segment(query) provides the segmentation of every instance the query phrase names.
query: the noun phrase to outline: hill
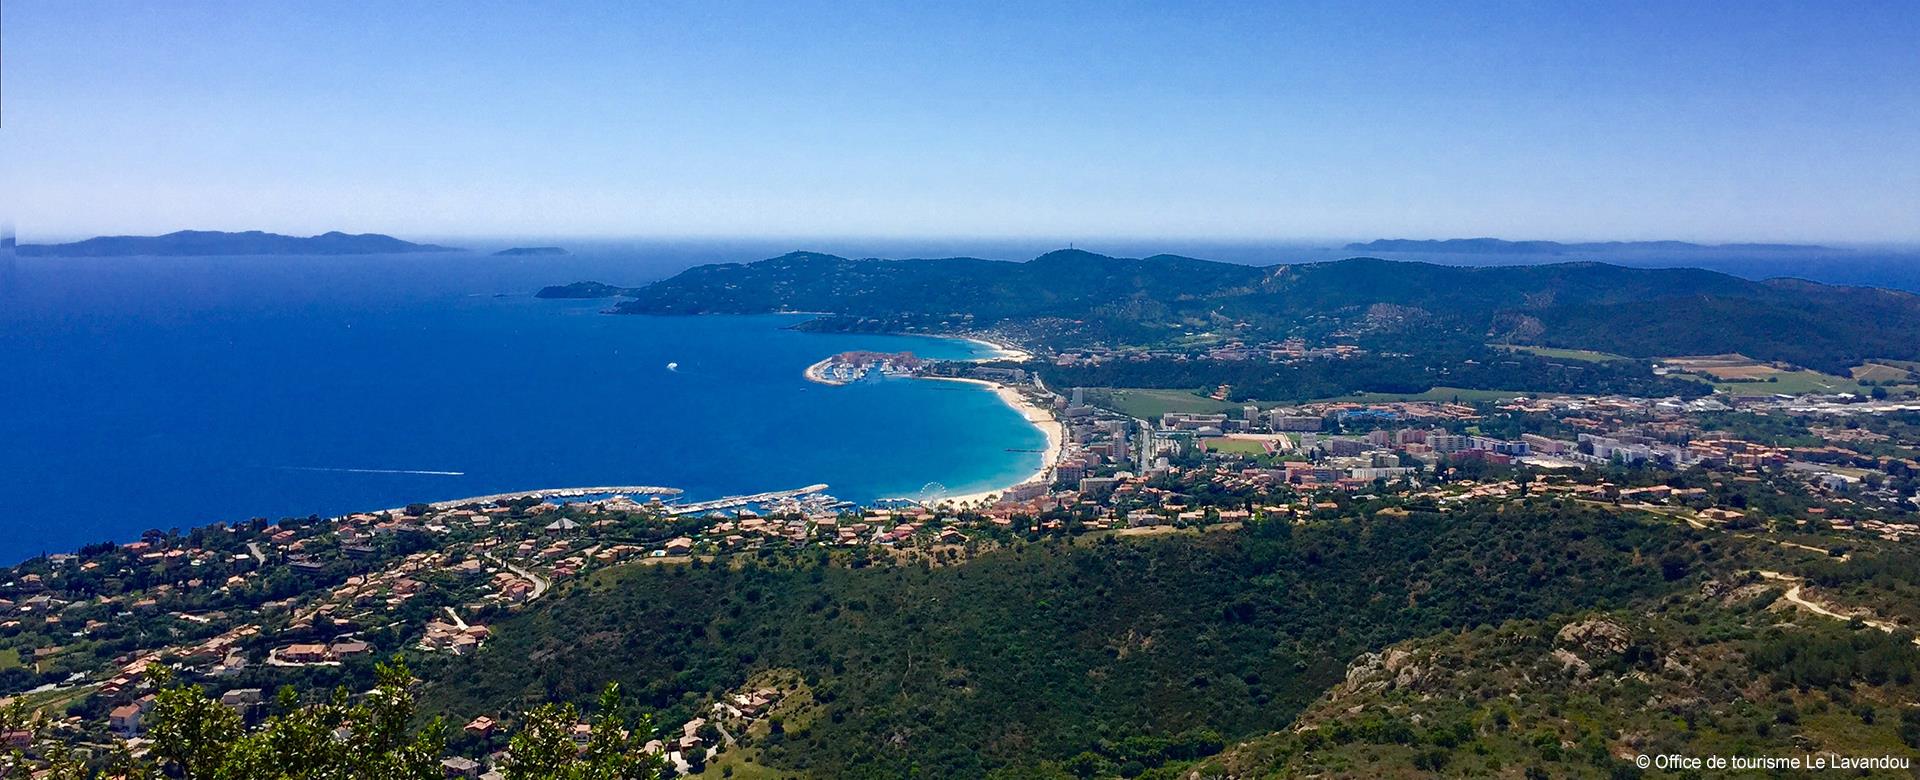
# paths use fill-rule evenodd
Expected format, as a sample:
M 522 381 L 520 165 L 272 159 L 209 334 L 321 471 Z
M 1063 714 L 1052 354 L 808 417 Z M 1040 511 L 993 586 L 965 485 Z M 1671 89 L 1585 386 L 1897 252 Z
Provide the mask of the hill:
M 543 288 L 536 293 L 536 297 L 547 299 L 593 299 L 614 297 L 631 293 L 627 289 L 592 281 L 584 281 L 565 285 L 556 285 Z
M 298 237 L 257 231 L 235 232 L 185 230 L 158 236 L 102 236 L 71 243 L 45 245 L 19 244 L 16 253 L 25 256 L 92 257 L 147 256 L 291 255 L 349 255 L 463 251 L 455 248 L 410 242 L 380 234 L 349 234 L 335 231 L 308 237 Z
M 1294 526 L 1282 519 L 1241 531 L 1137 541 L 1053 541 L 983 554 L 959 565 L 822 563 L 818 554 L 717 565 L 634 565 L 565 589 L 523 616 L 496 625 L 486 651 L 427 676 L 440 681 L 423 695 L 431 708 L 459 717 L 514 709 L 543 699 L 584 699 L 612 679 L 670 719 L 713 692 L 734 689 L 760 670 L 793 669 L 804 678 L 820 708 L 807 724 L 789 723 L 779 743 L 758 745 L 763 763 L 817 777 L 975 777 L 1095 751 L 1152 762 L 1172 756 L 1170 745 L 1238 739 L 1281 728 L 1340 677 L 1352 657 L 1417 635 L 1596 607 L 1612 608 L 1689 587 L 1666 562 L 1694 556 L 1684 531 L 1591 509 L 1481 506 Z
M 1498 267 L 1465 267 L 1359 258 L 1320 263 L 1256 267 L 1164 255 L 1132 260 L 1070 250 L 1053 252 L 1023 263 L 964 258 L 925 260 L 853 259 L 801 251 L 753 263 L 700 266 L 626 294 L 616 311 L 643 314 L 833 312 L 807 327 L 824 330 L 947 331 L 1010 326 L 1025 329 L 1039 342 L 1059 347 L 1099 343 L 1156 345 L 1208 332 L 1219 339 L 1353 338 L 1404 351 L 1412 341 L 1456 348 L 1488 341 L 1598 351 L 1637 357 L 1734 352 L 1839 373 L 1869 358 L 1920 359 L 1920 343 L 1896 335 L 1920 331 L 1920 295 L 1783 279 L 1758 282 L 1700 269 L 1647 269 L 1588 262 Z
M 546 246 L 539 247 L 515 247 L 494 252 L 492 256 L 562 256 L 571 254 L 565 249 L 560 247 Z
M 1828 248 L 1815 245 L 1746 243 L 1707 245 L 1678 241 L 1595 242 L 1571 243 L 1538 240 L 1526 241 L 1511 241 L 1493 238 L 1468 238 L 1436 240 L 1386 239 L 1346 244 L 1345 250 L 1365 252 L 1400 252 L 1474 254 L 1545 254 L 1552 255 L 1573 253 L 1729 251 L 1770 252 L 1832 251 Z
M 1339 683 L 1308 708 L 1288 730 L 1232 747 L 1197 769 L 1198 776 L 1232 778 L 1282 776 L 1373 777 L 1480 776 L 1618 778 L 1642 756 L 1800 757 L 1827 753 L 1851 757 L 1908 756 L 1920 742 L 1920 716 L 1907 705 L 1917 694 L 1911 631 L 1892 634 L 1798 613 L 1782 596 L 1783 586 L 1750 576 L 1707 582 L 1702 590 L 1639 609 L 1529 620 L 1426 637 L 1360 656 Z

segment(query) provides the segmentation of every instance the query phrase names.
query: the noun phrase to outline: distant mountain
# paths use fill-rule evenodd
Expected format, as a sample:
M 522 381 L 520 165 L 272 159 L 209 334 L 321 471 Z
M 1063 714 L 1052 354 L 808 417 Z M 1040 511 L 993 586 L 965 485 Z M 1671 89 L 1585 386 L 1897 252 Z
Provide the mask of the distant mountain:
M 517 247 L 506 249 L 493 253 L 494 256 L 562 256 L 571 254 L 565 249 L 560 247 L 543 246 L 541 247 Z
M 46 245 L 21 244 L 16 248 L 19 255 L 77 257 L 141 256 L 290 255 L 349 255 L 465 251 L 455 248 L 410 242 L 379 234 L 348 234 L 336 231 L 309 237 L 298 237 L 256 231 L 234 232 L 186 230 L 159 236 L 104 236 L 71 243 Z
M 1757 282 L 1701 269 L 1648 269 L 1589 262 L 1499 267 L 1463 267 L 1365 258 L 1264 268 L 1167 255 L 1136 259 L 1107 257 L 1082 251 L 1056 251 L 1023 263 L 964 258 L 925 260 L 852 259 L 802 251 L 748 264 L 704 265 L 636 290 L 584 285 L 542 291 L 545 297 L 629 296 L 615 311 L 640 314 L 831 312 L 807 325 L 817 330 L 950 332 L 985 327 L 1013 327 L 1054 346 L 1173 343 L 1201 331 L 1249 340 L 1291 336 L 1354 339 L 1388 350 L 1495 342 L 1591 349 L 1639 357 L 1736 352 L 1836 372 L 1869 358 L 1920 359 L 1920 295 L 1781 279 Z
M 1593 253 L 1647 251 L 1676 252 L 1715 251 L 1792 252 L 1830 250 L 1826 247 L 1813 245 L 1750 243 L 1707 245 L 1676 241 L 1606 242 L 1564 243 L 1552 241 L 1510 241 L 1493 238 L 1470 238 L 1438 240 L 1381 239 L 1368 242 L 1346 244 L 1345 250 L 1362 252 L 1452 253 L 1457 254 L 1544 254 L 1551 255 L 1586 252 Z

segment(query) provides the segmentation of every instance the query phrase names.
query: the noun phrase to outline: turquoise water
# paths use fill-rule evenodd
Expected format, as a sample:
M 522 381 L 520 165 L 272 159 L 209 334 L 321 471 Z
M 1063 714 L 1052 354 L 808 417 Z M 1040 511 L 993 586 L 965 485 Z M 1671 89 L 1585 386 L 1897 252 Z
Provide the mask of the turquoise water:
M 0 282 L 0 560 L 10 561 L 95 541 L 136 538 L 142 531 L 262 517 L 324 515 L 520 489 L 615 484 L 680 486 L 693 498 L 826 484 L 835 496 L 856 500 L 914 494 L 931 481 L 961 493 L 1006 484 L 1032 472 L 1039 460 L 1045 437 L 987 390 L 958 383 L 887 379 L 832 388 L 803 380 L 803 368 L 828 354 L 853 349 L 905 351 L 938 358 L 971 357 L 980 348 L 966 341 L 912 337 L 808 334 L 787 329 L 799 316 L 655 318 L 601 314 L 606 301 L 545 301 L 529 295 L 542 284 L 590 277 L 630 283 L 665 274 L 682 263 L 621 257 L 571 258 L 560 264 L 461 255 L 356 258 L 14 259 Z

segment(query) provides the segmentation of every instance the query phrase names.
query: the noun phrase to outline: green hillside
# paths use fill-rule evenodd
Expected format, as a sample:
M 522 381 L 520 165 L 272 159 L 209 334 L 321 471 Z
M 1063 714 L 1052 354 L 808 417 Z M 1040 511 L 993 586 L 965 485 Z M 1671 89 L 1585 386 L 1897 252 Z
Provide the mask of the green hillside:
M 635 566 L 563 593 L 527 615 L 496 626 L 496 638 L 482 654 L 429 675 L 445 681 L 426 694 L 429 705 L 458 717 L 510 710 L 549 698 L 582 700 L 615 679 L 644 706 L 678 713 L 764 669 L 796 669 L 806 678 L 822 714 L 773 743 L 756 745 L 759 763 L 825 777 L 978 776 L 994 769 L 1038 765 L 1088 752 L 1119 757 L 1126 740 L 1200 739 L 1197 728 L 1234 740 L 1281 728 L 1339 678 L 1353 656 L 1412 636 L 1595 607 L 1613 607 L 1689 587 L 1683 575 L 1694 552 L 1682 531 L 1594 510 L 1512 506 L 1290 526 L 1260 523 L 1255 530 L 1095 544 L 1045 543 L 985 554 L 963 565 L 821 565 L 817 558 L 765 560 L 740 566 Z
M 1013 326 L 1057 346 L 1094 343 L 1171 344 L 1201 331 L 1241 339 L 1342 335 L 1390 344 L 1460 348 L 1485 341 L 1612 353 L 1633 357 L 1734 352 L 1840 373 L 1867 358 L 1920 359 L 1920 344 L 1900 335 L 1920 331 L 1920 295 L 1792 280 L 1751 281 L 1700 269 L 1644 269 L 1585 262 L 1525 266 L 1465 267 L 1359 258 L 1320 263 L 1256 267 L 1166 255 L 1131 260 L 1067 249 L 1020 263 L 967 258 L 924 260 L 851 259 L 802 251 L 754 263 L 699 266 L 627 294 L 618 311 L 649 314 L 831 312 L 807 327 L 838 330 L 903 331 Z M 545 295 L 580 294 L 578 286 L 549 288 Z

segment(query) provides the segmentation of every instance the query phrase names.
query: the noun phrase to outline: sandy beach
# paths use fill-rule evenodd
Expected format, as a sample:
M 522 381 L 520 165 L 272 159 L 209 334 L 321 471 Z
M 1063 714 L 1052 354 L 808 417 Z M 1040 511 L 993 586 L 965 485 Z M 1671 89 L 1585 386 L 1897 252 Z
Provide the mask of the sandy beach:
M 1011 361 L 1024 362 L 1032 359 L 1032 354 L 1019 348 L 977 337 L 958 336 L 951 338 L 956 338 L 985 346 L 993 350 L 995 354 L 986 357 L 974 358 L 972 362 L 985 362 L 1005 360 Z
M 1047 442 L 1040 468 L 1020 480 L 987 490 L 947 497 L 941 501 L 957 505 L 981 504 L 1015 486 L 1037 481 L 1050 481 L 1064 448 L 1064 428 L 1050 411 L 1032 402 L 1016 389 L 999 383 L 979 379 L 946 377 L 915 377 L 927 380 L 971 383 L 991 388 L 1002 401 L 1020 413 L 1025 419 L 1043 432 Z M 993 354 L 983 357 L 973 358 L 970 362 L 986 362 L 1003 360 L 1026 361 L 1033 357 L 1030 352 L 974 336 L 940 336 L 964 340 L 989 348 Z M 830 356 L 807 367 L 803 374 L 808 381 L 829 385 L 842 385 L 846 383 L 829 375 L 826 370 L 834 358 Z
M 947 497 L 941 501 L 961 505 L 978 503 L 1003 493 L 1010 488 L 1027 483 L 1051 479 L 1054 467 L 1061 456 L 1064 446 L 1064 428 L 1050 411 L 1035 404 L 1014 388 L 990 381 L 966 378 L 932 377 L 919 377 L 926 380 L 972 383 L 992 388 L 998 397 L 1042 431 L 1046 438 L 1047 444 L 1040 468 L 1020 480 L 987 490 Z

